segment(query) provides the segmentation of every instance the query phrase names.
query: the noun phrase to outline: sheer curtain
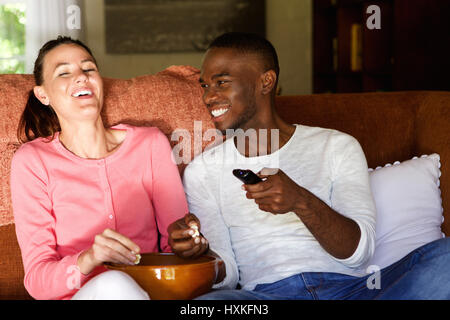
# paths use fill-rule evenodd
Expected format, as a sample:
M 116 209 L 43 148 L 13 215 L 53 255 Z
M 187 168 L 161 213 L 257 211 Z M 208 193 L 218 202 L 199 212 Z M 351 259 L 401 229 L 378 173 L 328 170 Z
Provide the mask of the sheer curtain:
M 26 61 L 25 66 L 25 73 L 33 73 L 34 62 L 41 47 L 47 41 L 55 38 L 59 35 L 65 35 L 77 39 L 84 40 L 84 35 L 83 4 L 83 0 L 26 0 L 27 9 L 26 16 L 26 39 L 25 43 L 26 51 L 25 57 Z

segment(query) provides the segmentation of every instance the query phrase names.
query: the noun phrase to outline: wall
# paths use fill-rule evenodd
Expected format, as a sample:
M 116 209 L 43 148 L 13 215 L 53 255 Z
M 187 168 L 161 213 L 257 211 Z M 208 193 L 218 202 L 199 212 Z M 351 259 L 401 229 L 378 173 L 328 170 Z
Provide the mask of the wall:
M 279 56 L 281 72 L 279 81 L 283 95 L 306 94 L 312 93 L 312 0 L 266 0 L 266 31 L 267 37 L 275 46 Z M 92 50 L 99 64 L 102 75 L 106 77 L 121 78 L 129 78 L 140 75 L 156 73 L 172 65 L 189 65 L 200 68 L 203 53 L 189 52 L 183 53 L 161 54 L 150 54 L 114 55 L 105 53 L 104 6 L 103 0 L 84 0 L 84 11 L 86 43 Z
M 313 86 L 312 81 L 312 0 L 266 0 L 266 33 L 267 37 L 273 44 L 277 50 L 279 56 L 280 70 L 280 83 L 282 95 L 311 94 Z

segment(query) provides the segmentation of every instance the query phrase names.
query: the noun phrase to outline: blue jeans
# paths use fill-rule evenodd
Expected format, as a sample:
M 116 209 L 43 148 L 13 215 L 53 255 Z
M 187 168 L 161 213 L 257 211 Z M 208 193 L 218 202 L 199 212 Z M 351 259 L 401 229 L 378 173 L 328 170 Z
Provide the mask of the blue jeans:
M 381 270 L 377 282 L 375 273 L 362 277 L 357 277 L 334 273 L 312 272 L 297 274 L 273 283 L 257 285 L 253 291 L 243 290 L 215 290 L 196 299 L 201 300 L 288 300 L 292 299 L 311 300 L 349 299 L 360 300 L 382 299 L 387 300 L 394 299 L 401 300 L 450 299 L 450 238 L 443 238 L 427 244 L 415 250 L 397 262 Z

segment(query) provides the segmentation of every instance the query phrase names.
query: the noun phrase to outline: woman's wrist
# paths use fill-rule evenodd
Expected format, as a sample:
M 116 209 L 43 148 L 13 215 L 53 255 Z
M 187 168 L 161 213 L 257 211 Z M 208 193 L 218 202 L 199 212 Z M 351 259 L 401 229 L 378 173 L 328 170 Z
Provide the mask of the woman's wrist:
M 77 264 L 79 269 L 82 274 L 87 275 L 95 269 L 93 268 L 97 267 L 97 265 L 94 261 L 91 249 L 83 251 L 78 257 Z

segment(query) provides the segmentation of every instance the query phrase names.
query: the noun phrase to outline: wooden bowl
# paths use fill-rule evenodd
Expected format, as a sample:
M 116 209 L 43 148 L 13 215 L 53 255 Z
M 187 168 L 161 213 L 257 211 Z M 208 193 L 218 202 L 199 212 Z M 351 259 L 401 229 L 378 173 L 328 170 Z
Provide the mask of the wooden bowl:
M 141 255 L 141 259 L 139 264 L 134 266 L 114 264 L 104 264 L 108 269 L 122 271 L 130 275 L 149 295 L 152 300 L 188 300 L 209 292 L 217 277 L 219 266 L 223 261 L 215 257 L 208 255 L 204 255 L 196 259 L 183 259 L 172 253 L 147 253 Z

